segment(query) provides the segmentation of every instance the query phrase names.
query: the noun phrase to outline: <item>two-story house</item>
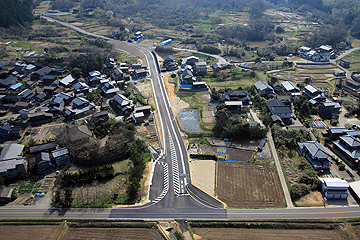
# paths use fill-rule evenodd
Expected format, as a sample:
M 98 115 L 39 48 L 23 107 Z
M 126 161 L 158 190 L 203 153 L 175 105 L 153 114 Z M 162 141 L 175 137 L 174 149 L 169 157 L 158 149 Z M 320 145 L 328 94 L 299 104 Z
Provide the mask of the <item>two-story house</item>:
M 266 82 L 261 80 L 261 81 L 256 82 L 254 85 L 258 93 L 263 97 L 271 97 L 275 95 L 274 89 Z
M 285 105 L 285 104 L 277 99 L 272 99 L 266 103 L 268 109 L 272 115 L 276 115 L 286 124 L 287 124 L 291 123 L 292 115 L 292 111 L 290 107 Z
M 330 160 L 329 161 L 329 156 L 330 156 L 319 142 L 315 141 L 307 141 L 305 142 L 299 142 L 297 143 L 301 154 L 303 155 L 312 166 L 315 170 L 325 170 L 330 169 L 331 164 L 332 164 Z

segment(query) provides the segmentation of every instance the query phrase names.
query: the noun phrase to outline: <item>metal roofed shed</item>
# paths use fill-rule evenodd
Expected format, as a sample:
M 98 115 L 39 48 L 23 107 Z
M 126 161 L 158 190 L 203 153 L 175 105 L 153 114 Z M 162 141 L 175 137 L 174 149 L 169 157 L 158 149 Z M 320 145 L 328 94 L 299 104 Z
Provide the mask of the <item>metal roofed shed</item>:
M 333 199 L 345 199 L 348 197 L 349 193 L 348 189 L 350 184 L 346 181 L 338 178 L 319 178 L 319 179 L 322 183 L 322 191 L 326 198 Z
M 265 145 L 267 141 L 267 139 L 262 139 L 258 147 L 258 151 L 261 152 L 265 146 Z
M 164 46 L 170 44 L 172 41 L 172 39 L 167 39 L 169 40 L 166 40 L 160 43 L 160 45 Z
M 23 85 L 22 83 L 18 83 L 10 87 L 10 89 L 15 90 L 19 88 Z

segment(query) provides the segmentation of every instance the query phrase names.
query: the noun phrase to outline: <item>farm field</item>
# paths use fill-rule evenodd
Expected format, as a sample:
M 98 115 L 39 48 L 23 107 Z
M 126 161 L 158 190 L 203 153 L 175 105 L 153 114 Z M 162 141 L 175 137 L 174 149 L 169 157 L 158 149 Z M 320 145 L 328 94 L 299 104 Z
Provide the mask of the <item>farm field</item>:
M 145 239 L 153 240 L 157 240 L 164 239 L 160 234 L 160 233 L 153 229 L 135 228 L 95 228 L 70 228 L 66 234 L 63 239 L 66 240 L 72 240 L 95 239 L 108 239 L 106 240 L 115 239 L 140 239 L 147 240 Z
M 12 233 L 6 235 L 6 239 L 9 240 L 24 240 L 31 239 L 44 240 L 53 239 L 54 235 L 59 227 L 59 225 L 35 225 L 37 226 L 30 225 L 10 226 L 6 225 L 2 225 L 1 227 L 0 225 L 0 232 L 3 233 Z M 5 240 L 5 236 L 3 236 L 4 238 Z
M 195 234 L 194 239 L 222 239 L 226 240 L 233 239 L 265 239 L 269 240 L 288 239 L 312 239 L 317 240 L 324 239 L 334 239 L 332 240 L 342 239 L 339 233 L 335 230 L 290 230 L 286 229 L 282 230 L 278 229 L 255 229 L 233 228 L 195 228 Z
M 242 163 L 218 162 L 217 177 L 217 192 L 219 199 L 223 201 L 231 208 L 241 208 L 264 207 L 284 207 L 284 201 L 274 170 L 268 165 L 257 165 Z

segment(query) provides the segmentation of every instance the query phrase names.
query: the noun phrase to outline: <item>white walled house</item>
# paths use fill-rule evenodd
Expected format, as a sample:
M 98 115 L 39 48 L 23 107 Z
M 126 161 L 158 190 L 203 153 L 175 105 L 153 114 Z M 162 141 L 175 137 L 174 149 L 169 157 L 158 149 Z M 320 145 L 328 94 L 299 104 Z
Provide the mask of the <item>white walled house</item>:
M 337 178 L 319 178 L 322 183 L 322 191 L 325 197 L 329 199 L 347 199 L 347 198 L 349 194 L 348 187 L 349 189 L 349 184 L 347 181 Z

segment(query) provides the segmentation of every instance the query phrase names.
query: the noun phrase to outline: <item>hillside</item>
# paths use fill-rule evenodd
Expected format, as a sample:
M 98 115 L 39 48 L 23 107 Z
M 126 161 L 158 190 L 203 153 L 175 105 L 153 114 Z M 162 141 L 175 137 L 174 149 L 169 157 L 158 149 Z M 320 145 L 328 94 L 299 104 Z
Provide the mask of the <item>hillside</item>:
M 0 27 L 9 28 L 7 27 L 14 26 L 22 26 L 27 23 L 31 23 L 33 20 L 32 10 L 33 2 L 32 0 L 0 0 Z

